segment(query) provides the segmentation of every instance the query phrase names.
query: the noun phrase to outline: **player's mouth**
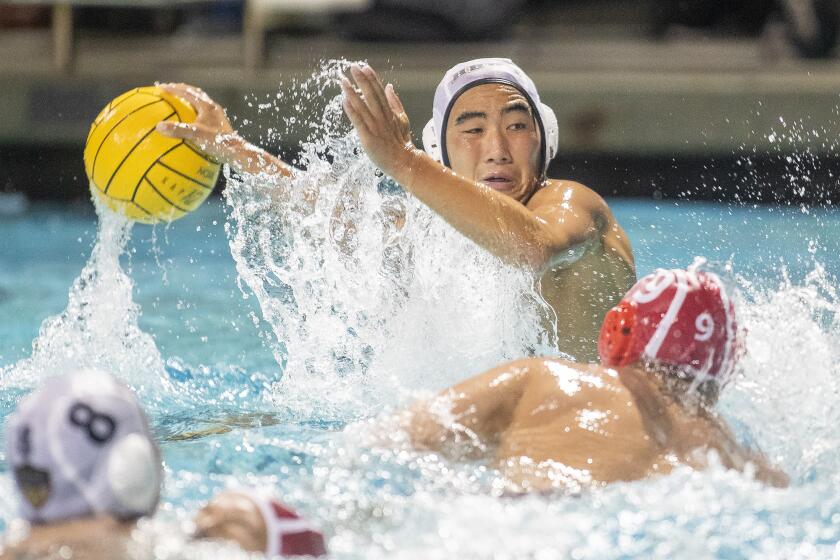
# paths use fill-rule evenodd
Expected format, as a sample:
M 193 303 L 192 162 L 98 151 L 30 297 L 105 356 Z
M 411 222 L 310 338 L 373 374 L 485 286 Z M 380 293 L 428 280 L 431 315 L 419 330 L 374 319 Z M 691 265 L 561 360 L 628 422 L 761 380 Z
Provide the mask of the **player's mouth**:
M 489 173 L 482 178 L 481 182 L 485 185 L 495 190 L 502 191 L 511 191 L 515 186 L 515 182 L 510 175 L 503 173 Z

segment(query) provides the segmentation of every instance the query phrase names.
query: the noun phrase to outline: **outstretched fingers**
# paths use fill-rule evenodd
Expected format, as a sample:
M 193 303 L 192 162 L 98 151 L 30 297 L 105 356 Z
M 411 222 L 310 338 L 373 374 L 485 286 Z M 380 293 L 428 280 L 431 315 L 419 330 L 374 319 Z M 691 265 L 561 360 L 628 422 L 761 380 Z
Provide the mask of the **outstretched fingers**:
M 208 95 L 201 89 L 191 85 L 182 83 L 172 84 L 174 83 L 164 83 L 157 86 L 171 94 L 182 99 L 190 104 L 195 110 L 199 117 L 212 111 L 216 105 Z
M 367 78 L 371 86 L 372 92 L 376 97 L 379 106 L 380 106 L 384 116 L 389 117 L 391 112 L 386 93 L 385 86 L 376 72 L 371 66 L 365 65 L 363 72 Z
M 219 135 L 215 135 L 202 126 L 189 123 L 183 123 L 167 121 L 161 121 L 156 126 L 156 131 L 165 136 L 183 140 L 202 151 L 212 156 L 213 146 L 218 143 L 223 137 Z
M 390 109 L 384 95 L 384 89 L 374 71 L 370 66 L 361 67 L 355 64 L 351 66 L 351 74 L 362 93 L 365 101 L 375 119 L 379 120 L 384 119 L 389 117 Z
M 398 116 L 406 113 L 403 105 L 400 99 L 393 86 L 390 82 L 385 89 L 385 95 L 388 103 L 393 112 Z

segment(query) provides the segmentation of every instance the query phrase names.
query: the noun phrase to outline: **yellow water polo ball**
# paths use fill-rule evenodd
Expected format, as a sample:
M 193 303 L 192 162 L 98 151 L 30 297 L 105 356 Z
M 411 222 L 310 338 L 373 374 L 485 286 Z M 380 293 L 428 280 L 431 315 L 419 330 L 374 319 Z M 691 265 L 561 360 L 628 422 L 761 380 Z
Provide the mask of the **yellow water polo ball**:
M 152 223 L 172 221 L 197 208 L 211 193 L 218 179 L 220 166 L 183 140 L 163 136 L 154 130 L 159 121 L 193 122 L 197 114 L 189 103 L 157 87 L 137 87 L 117 97 L 104 108 L 92 123 L 84 151 L 84 161 L 91 192 L 109 208 L 139 222 Z

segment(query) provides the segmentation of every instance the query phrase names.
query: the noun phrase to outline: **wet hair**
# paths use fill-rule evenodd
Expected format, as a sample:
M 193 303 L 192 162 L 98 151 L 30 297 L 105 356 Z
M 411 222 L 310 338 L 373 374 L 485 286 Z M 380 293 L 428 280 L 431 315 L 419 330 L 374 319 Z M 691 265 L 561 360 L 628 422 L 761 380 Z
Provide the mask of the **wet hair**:
M 653 375 L 665 391 L 676 400 L 685 405 L 699 404 L 707 408 L 713 407 L 717 402 L 722 388 L 721 384 L 716 378 L 709 376 L 703 379 L 699 378 L 686 367 L 652 360 L 645 360 L 641 364 L 647 372 Z

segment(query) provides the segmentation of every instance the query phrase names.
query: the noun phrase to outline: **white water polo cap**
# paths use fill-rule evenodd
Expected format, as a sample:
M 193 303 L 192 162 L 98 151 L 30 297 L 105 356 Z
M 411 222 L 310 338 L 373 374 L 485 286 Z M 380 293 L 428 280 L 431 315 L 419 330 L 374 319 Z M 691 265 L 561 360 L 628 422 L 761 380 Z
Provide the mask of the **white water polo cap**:
M 482 84 L 493 83 L 510 85 L 520 91 L 532 107 L 541 137 L 541 171 L 545 175 L 550 161 L 556 156 L 559 142 L 559 130 L 556 116 L 553 110 L 541 102 L 536 86 L 524 71 L 509 59 L 503 58 L 482 58 L 461 63 L 449 69 L 435 91 L 432 118 L 426 125 L 423 131 L 423 148 L 431 157 L 449 167 L 450 163 L 446 147 L 446 126 L 450 112 L 456 101 L 465 91 Z
M 147 420 L 132 391 L 109 374 L 94 370 L 82 370 L 47 380 L 42 387 L 21 401 L 16 412 L 9 417 L 6 427 L 6 458 L 21 498 L 21 514 L 32 523 L 46 523 L 97 514 L 109 514 L 120 519 L 130 519 L 153 513 L 159 499 L 161 479 L 161 463 L 159 451 L 152 438 Z

